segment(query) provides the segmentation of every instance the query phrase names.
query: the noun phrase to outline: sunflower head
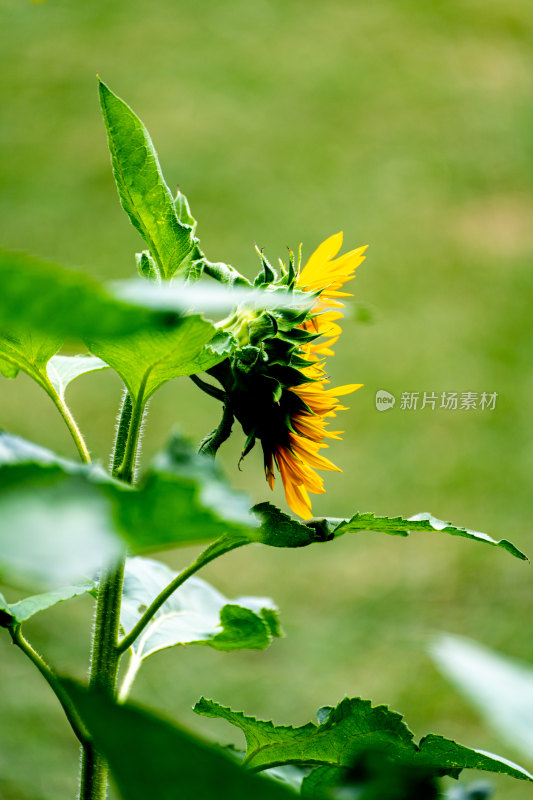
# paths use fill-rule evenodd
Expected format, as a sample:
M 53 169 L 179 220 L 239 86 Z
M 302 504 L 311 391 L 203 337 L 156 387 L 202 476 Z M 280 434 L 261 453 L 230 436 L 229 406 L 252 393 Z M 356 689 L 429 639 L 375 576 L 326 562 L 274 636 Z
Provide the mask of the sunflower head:
M 365 248 L 360 248 L 335 259 L 342 243 L 342 232 L 329 238 L 316 250 L 302 269 L 299 250 L 297 258 L 290 250 L 288 264 L 281 262 L 279 275 L 260 251 L 261 269 L 253 284 L 273 292 L 278 288 L 295 290 L 295 306 L 267 312 L 239 311 L 225 322 L 224 328 L 232 334 L 238 345 L 232 356 L 212 370 L 230 399 L 232 410 L 247 437 L 243 448 L 241 460 L 259 440 L 263 451 L 265 472 L 270 488 L 274 487 L 276 469 L 281 476 L 288 504 L 293 511 L 304 518 L 312 516 L 309 493 L 324 493 L 323 480 L 315 470 L 340 470 L 318 451 L 328 446 L 325 440 L 339 438 L 340 434 L 327 428 L 329 422 L 343 407 L 337 398 L 358 388 L 362 384 L 352 384 L 335 389 L 329 388 L 324 359 L 333 354 L 332 347 L 342 332 L 337 322 L 342 316 L 340 298 L 348 296 L 340 290 L 362 260 Z M 310 298 L 302 304 L 302 296 Z

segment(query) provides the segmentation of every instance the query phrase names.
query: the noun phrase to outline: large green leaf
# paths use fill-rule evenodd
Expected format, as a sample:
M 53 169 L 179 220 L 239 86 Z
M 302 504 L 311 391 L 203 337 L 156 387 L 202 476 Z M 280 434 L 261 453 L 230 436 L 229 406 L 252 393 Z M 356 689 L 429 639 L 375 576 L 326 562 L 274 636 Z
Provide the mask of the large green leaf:
M 120 552 L 121 544 L 113 525 L 109 498 L 103 490 L 104 484 L 111 483 L 102 468 L 90 467 L 60 458 L 49 451 L 13 436 L 0 432 L 0 581 L 27 588 L 53 589 L 94 576 L 105 560 L 112 560 Z
M 0 594 L 0 625 L 10 625 L 23 622 L 30 618 L 37 613 L 52 607 L 59 603 L 87 593 L 94 591 L 97 585 L 95 581 L 87 581 L 79 584 L 67 586 L 53 591 L 28 597 L 11 604 L 7 602 L 2 594 Z
M 0 334 L 4 337 L 27 337 L 29 330 L 37 343 L 38 348 L 45 347 L 44 356 L 50 356 L 59 349 L 55 344 L 65 339 L 109 338 L 126 335 L 142 330 L 158 331 L 169 330 L 180 325 L 181 321 L 178 315 L 167 310 L 159 311 L 118 299 L 98 281 L 80 272 L 72 271 L 51 263 L 42 261 L 20 253 L 0 251 Z M 48 338 L 50 344 L 43 344 L 42 335 Z M 6 358 L 3 351 L 0 358 Z M 38 361 L 43 362 L 40 354 Z
M 85 690 L 72 681 L 64 683 L 78 714 L 98 749 L 108 761 L 114 779 L 123 800 L 145 800 L 148 796 L 162 800 L 176 800 L 176 797 L 227 800 L 283 800 L 295 796 L 290 791 L 270 780 L 250 774 L 221 753 L 171 723 L 144 710 L 130 705 L 117 705 L 106 695 Z
M 135 401 L 145 403 L 156 390 L 166 382 L 176 377 L 203 371 L 221 361 L 226 355 L 206 346 L 215 336 L 216 330 L 212 324 L 199 316 L 186 316 L 177 330 L 166 332 L 145 332 L 115 340 L 93 340 L 89 345 L 93 353 L 100 357 L 120 375 Z
M 114 94 L 104 83 L 100 82 L 99 87 L 101 107 L 107 131 L 113 169 L 121 203 L 134 226 L 139 232 L 148 246 L 151 254 L 158 266 L 162 278 L 168 279 L 177 274 L 187 277 L 193 260 L 199 257 L 193 226 L 177 213 L 171 193 L 163 177 L 155 149 L 145 126 L 128 105 Z
M 182 586 L 178 588 L 156 613 L 140 637 L 132 646 L 135 657 L 142 660 L 159 650 L 177 645 L 192 644 L 203 644 L 219 650 L 228 651 L 243 649 L 264 650 L 280 632 L 277 620 L 277 610 L 269 598 L 253 597 L 241 597 L 230 601 L 206 581 L 196 577 L 190 577 Z M 128 559 L 126 567 L 121 615 L 121 625 L 127 634 L 141 617 L 142 613 L 178 574 L 162 563 L 151 559 L 137 557 Z
M 271 722 L 261 721 L 202 698 L 193 709 L 198 713 L 205 716 L 224 719 L 244 732 L 247 747 L 245 763 L 250 769 L 263 770 L 282 764 L 327 765 L 338 767 L 351 767 L 356 759 L 370 748 L 386 751 L 392 761 L 427 768 L 434 774 L 457 776 L 462 769 L 471 768 L 509 775 L 524 780 L 533 781 L 533 777 L 526 770 L 500 757 L 465 747 L 441 736 L 428 735 L 416 746 L 411 732 L 400 715 L 384 706 L 373 707 L 370 701 L 359 698 L 345 698 L 336 708 L 326 707 L 318 711 L 318 724 L 310 723 L 300 727 L 276 726 Z
M 476 708 L 488 724 L 512 746 L 529 759 L 533 751 L 533 665 L 521 662 L 493 651 L 477 643 L 457 636 L 443 635 L 438 638 L 431 648 L 431 652 L 437 664 L 453 683 Z

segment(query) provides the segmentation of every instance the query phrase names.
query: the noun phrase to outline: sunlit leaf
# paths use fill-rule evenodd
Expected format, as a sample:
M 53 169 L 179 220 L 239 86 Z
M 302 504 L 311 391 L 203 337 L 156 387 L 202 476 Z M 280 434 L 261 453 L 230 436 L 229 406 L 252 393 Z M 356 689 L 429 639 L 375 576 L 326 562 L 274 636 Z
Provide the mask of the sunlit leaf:
M 62 345 L 62 338 L 47 335 L 37 331 L 31 334 L 28 330 L 20 330 L 16 333 L 0 332 L 0 372 L 6 377 L 15 378 L 21 369 L 41 384 L 45 378 L 46 365 Z
M 219 650 L 228 651 L 242 649 L 264 649 L 270 644 L 272 637 L 280 635 L 277 623 L 277 610 L 269 598 L 245 597 L 229 600 L 207 582 L 197 577 L 191 577 L 175 591 L 156 613 L 141 635 L 132 646 L 135 657 L 141 660 L 162 649 L 182 644 L 203 644 Z M 148 606 L 178 574 L 164 564 L 150 559 L 137 557 L 128 559 L 126 567 L 121 614 L 121 624 L 126 634 L 132 629 Z
M 104 83 L 100 82 L 99 86 L 101 107 L 107 131 L 113 170 L 122 206 L 148 246 L 163 278 L 170 278 L 176 273 L 186 276 L 195 255 L 196 239 L 191 225 L 178 216 L 171 193 L 163 177 L 155 149 L 147 130 L 141 121 L 128 105 L 114 94 Z
M 286 289 L 282 287 L 270 287 L 265 290 L 230 283 L 231 275 L 223 283 L 204 280 L 192 284 L 176 278 L 169 282 L 158 283 L 152 280 L 144 280 L 140 278 L 110 282 L 109 288 L 114 296 L 124 301 L 150 309 L 182 314 L 191 312 L 205 312 L 211 315 L 226 315 L 237 306 L 256 310 L 269 309 L 308 309 L 311 304 L 308 292 Z M 227 265 L 214 265 L 221 269 Z
M 328 707 L 320 709 L 317 715 L 319 724 L 309 723 L 300 727 L 276 726 L 271 722 L 258 720 L 202 697 L 193 710 L 204 716 L 224 719 L 242 730 L 245 736 L 247 748 L 244 764 L 251 769 L 260 770 L 283 764 L 328 765 L 339 767 L 351 767 L 356 759 L 370 748 L 386 751 L 391 761 L 427 768 L 434 774 L 457 776 L 462 769 L 471 768 L 509 775 L 524 780 L 533 781 L 533 776 L 519 766 L 500 757 L 463 746 L 441 736 L 427 735 L 416 745 L 411 732 L 400 715 L 384 706 L 373 707 L 370 701 L 359 698 L 346 698 L 335 708 Z
M 49 357 L 55 353 L 64 339 L 83 340 L 90 338 L 108 338 L 126 335 L 139 331 L 155 331 L 170 330 L 181 323 L 179 316 L 172 312 L 154 310 L 126 302 L 116 297 L 98 281 L 80 272 L 72 271 L 51 263 L 42 261 L 23 254 L 0 251 L 0 334 L 4 337 L 27 337 L 29 330 L 40 348 L 43 334 L 51 342 L 46 347 L 45 355 Z M 2 351 L 0 358 L 6 359 Z
M 215 336 L 216 330 L 212 324 L 197 315 L 183 318 L 182 322 L 177 330 L 166 332 L 145 332 L 116 340 L 112 339 L 91 341 L 89 345 L 92 352 L 100 357 L 120 375 L 135 401 L 146 402 L 155 391 L 166 382 L 176 377 L 203 371 L 214 365 L 225 357 L 218 352 L 205 347 Z
M 294 797 L 293 793 L 273 781 L 248 773 L 226 756 L 171 723 L 144 710 L 130 705 L 117 705 L 106 695 L 87 691 L 69 680 L 64 685 L 85 727 L 108 762 L 122 800 L 145 800 L 148 796 L 162 800 L 175 800 L 177 793 L 184 798 L 217 798 L 221 800 L 281 800 Z
M 96 371 L 100 371 L 108 368 L 107 364 L 97 357 L 89 354 L 80 354 L 82 355 L 68 356 L 55 355 L 48 361 L 46 369 L 48 377 L 58 395 L 64 397 L 66 389 L 71 382 L 77 378 L 85 374 Z
M 437 664 L 453 683 L 476 708 L 488 724 L 519 752 L 529 759 L 533 751 L 533 666 L 495 652 L 479 644 L 457 636 L 443 635 L 438 638 L 431 648 L 431 652 Z
M 102 488 L 107 479 L 104 471 L 97 467 L 89 467 L 62 459 L 45 449 L 4 433 L 0 433 L 0 581 L 26 588 L 54 589 L 95 575 L 104 560 L 112 560 L 121 551 L 121 545 L 113 526 L 109 499 Z
M 52 607 L 59 603 L 87 593 L 94 591 L 97 584 L 93 581 L 85 581 L 87 582 L 68 586 L 53 591 L 28 597 L 14 603 L 10 604 L 6 601 L 2 594 L 0 594 L 0 625 L 10 625 L 14 623 L 21 623 L 32 617 L 37 613 Z

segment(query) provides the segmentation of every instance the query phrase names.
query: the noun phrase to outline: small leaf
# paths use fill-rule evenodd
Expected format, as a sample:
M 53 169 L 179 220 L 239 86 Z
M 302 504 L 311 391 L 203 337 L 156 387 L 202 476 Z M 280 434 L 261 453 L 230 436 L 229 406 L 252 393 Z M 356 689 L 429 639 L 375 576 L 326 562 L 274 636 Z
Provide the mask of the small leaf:
M 179 220 L 184 224 L 190 226 L 193 234 L 194 235 L 196 231 L 197 222 L 195 218 L 192 216 L 187 198 L 182 192 L 178 190 L 174 203 Z
M 91 577 L 98 571 L 103 560 L 117 558 L 122 546 L 112 526 L 110 504 L 103 490 L 104 483 L 111 482 L 102 469 L 96 466 L 91 467 L 62 459 L 45 449 L 8 434 L 0 432 L 0 581 L 27 588 L 53 589 Z
M 251 769 L 262 770 L 283 764 L 316 765 L 328 765 L 338 767 L 352 767 L 355 761 L 371 749 L 386 752 L 391 761 L 426 769 L 435 776 L 449 775 L 456 777 L 463 768 L 472 768 L 510 776 L 524 780 L 533 781 L 533 777 L 521 767 L 498 756 L 463 746 L 441 736 L 431 735 L 424 737 L 418 746 L 413 740 L 413 735 L 399 714 L 383 706 L 373 707 L 370 701 L 359 698 L 345 698 L 336 708 L 328 709 L 318 724 L 310 723 L 300 727 L 276 726 L 271 722 L 257 720 L 202 697 L 193 710 L 204 716 L 224 719 L 241 729 L 245 736 L 247 748 L 244 764 Z
M 219 650 L 228 651 L 243 649 L 264 649 L 270 644 L 273 635 L 279 636 L 279 627 L 274 634 L 270 615 L 277 619 L 277 611 L 269 598 L 238 598 L 231 602 L 207 582 L 199 578 L 191 577 L 177 589 L 156 613 L 141 635 L 132 646 L 136 658 L 141 660 L 162 649 L 178 645 L 193 644 L 203 644 Z M 129 632 L 139 620 L 145 610 L 177 574 L 164 564 L 153 560 L 137 557 L 128 560 L 126 568 L 121 616 L 121 623 L 125 633 Z
M 63 398 L 65 394 L 66 389 L 71 382 L 82 375 L 92 372 L 107 369 L 108 365 L 99 358 L 88 354 L 83 355 L 67 356 L 54 355 L 48 363 L 46 369 L 48 377 L 58 395 Z
M 155 149 L 147 130 L 141 121 L 128 105 L 114 94 L 104 83 L 100 82 L 99 87 L 101 107 L 107 131 L 113 169 L 121 203 L 132 223 L 146 242 L 163 278 L 167 279 L 176 274 L 187 277 L 196 244 L 192 226 L 179 218 L 171 193 L 163 177 Z
M 431 654 L 441 670 L 475 707 L 487 723 L 511 745 L 526 758 L 530 758 L 533 747 L 533 665 L 516 660 L 493 651 L 473 641 L 447 634 L 439 637 L 431 648 Z
M 175 800 L 177 793 L 184 798 L 216 798 L 220 800 L 282 800 L 294 797 L 293 793 L 274 782 L 248 773 L 222 753 L 167 721 L 143 709 L 128 705 L 117 705 L 106 695 L 84 689 L 72 681 L 65 681 L 64 685 L 84 725 L 89 732 L 96 746 L 106 759 L 123 800 L 145 800 L 148 796 L 162 800 Z
M 159 274 L 156 263 L 151 256 L 149 251 L 145 251 L 136 254 L 136 265 L 140 276 L 145 279 L 156 280 L 159 278 Z
M 25 598 L 15 603 L 9 604 L 0 593 L 0 610 L 9 615 L 11 619 L 11 624 L 16 623 L 22 623 L 39 612 L 47 609 L 59 603 L 93 591 L 97 585 L 94 581 L 87 581 L 87 582 L 75 585 L 68 586 L 49 592 Z M 0 618 L 0 626 L 2 622 Z

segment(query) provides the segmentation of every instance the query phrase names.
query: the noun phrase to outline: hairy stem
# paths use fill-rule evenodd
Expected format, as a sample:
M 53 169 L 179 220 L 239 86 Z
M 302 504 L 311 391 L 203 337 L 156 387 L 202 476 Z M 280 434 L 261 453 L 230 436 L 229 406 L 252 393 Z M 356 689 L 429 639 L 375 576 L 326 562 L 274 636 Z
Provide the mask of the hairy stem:
M 121 653 L 118 648 L 120 612 L 125 560 L 125 555 L 119 561 L 105 566 L 101 573 L 98 595 L 92 647 L 90 671 L 90 687 L 102 690 L 115 698 L 118 670 Z M 112 470 L 114 476 L 132 484 L 139 434 L 144 410 L 141 402 L 134 403 L 127 391 L 123 399 L 113 455 Z M 82 746 L 82 761 L 80 785 L 80 800 L 105 800 L 107 795 L 108 769 L 106 761 L 93 747 L 89 742 Z
M 52 400 L 62 417 L 70 433 L 75 444 L 81 459 L 85 463 L 91 463 L 91 457 L 87 446 L 83 436 L 68 406 L 65 401 L 64 397 L 58 394 L 52 384 L 49 381 L 43 382 L 41 384 Z
M 75 711 L 72 707 L 70 700 L 61 683 L 51 668 L 24 637 L 22 633 L 20 623 L 9 627 L 9 630 L 13 643 L 28 657 L 37 668 L 49 685 L 59 701 L 70 725 L 74 733 L 83 746 L 88 740 L 87 734 L 81 722 L 78 718 Z

